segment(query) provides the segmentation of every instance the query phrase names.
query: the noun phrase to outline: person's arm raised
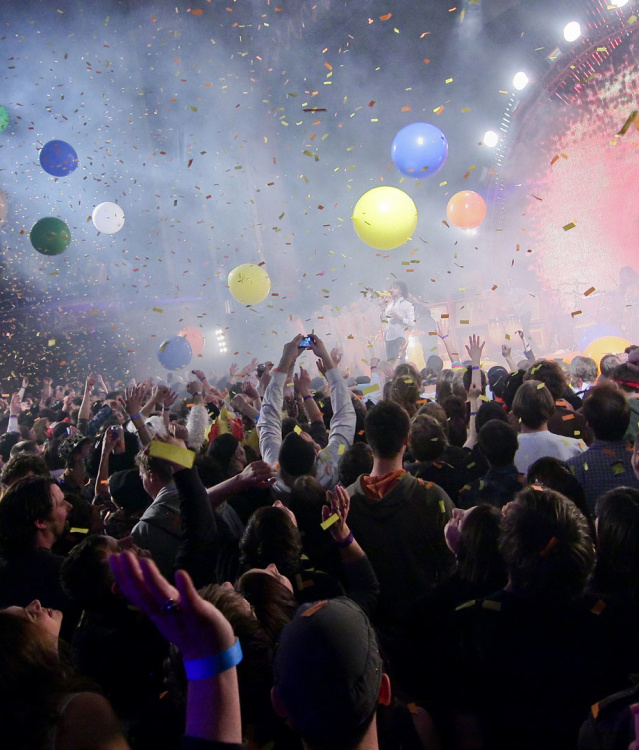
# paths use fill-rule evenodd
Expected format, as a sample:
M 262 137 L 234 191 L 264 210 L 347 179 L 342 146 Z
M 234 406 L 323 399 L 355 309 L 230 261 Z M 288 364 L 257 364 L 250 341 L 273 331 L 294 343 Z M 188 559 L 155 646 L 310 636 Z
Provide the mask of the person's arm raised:
M 454 352 L 450 338 L 449 327 L 441 321 L 436 324 L 438 336 L 442 341 L 446 349 L 447 354 L 451 362 L 451 365 L 458 361 L 459 357 L 458 353 Z
M 241 744 L 242 730 L 236 665 L 241 658 L 241 649 L 231 626 L 219 610 L 199 596 L 187 572 L 179 571 L 175 575 L 176 587 L 172 586 L 160 573 L 151 560 L 139 559 L 129 552 L 111 556 L 110 561 L 115 578 L 125 596 L 151 619 L 163 636 L 177 647 L 182 654 L 189 683 L 187 699 L 186 736 L 210 741 Z
M 137 431 L 142 444 L 146 447 L 151 443 L 152 437 L 148 429 L 141 413 L 141 409 L 146 390 L 146 385 L 143 384 L 131 387 L 126 389 L 124 398 L 120 398 L 119 400 Z
M 310 422 L 323 422 L 323 418 L 318 406 L 313 397 L 311 391 L 311 381 L 310 374 L 300 365 L 300 373 L 294 375 L 294 381 L 295 389 L 303 400 L 305 409 Z
M 510 373 L 517 371 L 517 367 L 512 357 L 512 347 L 508 344 L 502 344 L 501 350 L 502 354 L 508 365 Z
M 472 371 L 471 382 L 480 392 L 482 388 L 481 369 L 481 357 L 486 341 L 480 343 L 479 336 L 475 335 L 469 336 L 469 344 L 465 347 L 471 360 Z
M 278 365 L 272 372 L 272 376 L 269 384 L 265 391 L 258 423 L 260 452 L 264 460 L 272 466 L 277 463 L 282 439 L 281 429 L 283 394 L 289 371 L 294 368 L 295 362 L 301 352 L 299 345 L 304 336 L 298 334 L 293 340 L 284 345 L 282 356 Z
M 97 380 L 91 374 L 86 379 L 83 397 L 78 415 L 78 423 L 82 420 L 88 421 L 91 417 L 91 393 Z

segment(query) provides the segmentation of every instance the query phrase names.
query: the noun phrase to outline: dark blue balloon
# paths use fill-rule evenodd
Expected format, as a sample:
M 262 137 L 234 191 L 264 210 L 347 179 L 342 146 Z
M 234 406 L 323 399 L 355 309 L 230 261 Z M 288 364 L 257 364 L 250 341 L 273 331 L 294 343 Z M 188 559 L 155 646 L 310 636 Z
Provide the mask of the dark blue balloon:
M 78 159 L 77 154 L 71 145 L 63 141 L 58 140 L 54 140 L 46 143 L 40 152 L 40 163 L 43 169 L 49 174 L 58 177 L 67 175 L 74 171 L 78 165 Z
M 448 145 L 446 137 L 438 128 L 431 124 L 419 122 L 407 126 L 398 132 L 393 141 L 391 151 L 391 157 L 397 169 L 404 175 L 415 178 L 422 178 L 436 174 L 442 167 L 446 160 L 448 152 Z
M 193 351 L 191 345 L 186 338 L 179 336 L 173 336 L 163 341 L 160 345 L 158 351 L 158 359 L 163 366 L 169 370 L 178 370 L 183 368 L 189 364 L 193 355 Z

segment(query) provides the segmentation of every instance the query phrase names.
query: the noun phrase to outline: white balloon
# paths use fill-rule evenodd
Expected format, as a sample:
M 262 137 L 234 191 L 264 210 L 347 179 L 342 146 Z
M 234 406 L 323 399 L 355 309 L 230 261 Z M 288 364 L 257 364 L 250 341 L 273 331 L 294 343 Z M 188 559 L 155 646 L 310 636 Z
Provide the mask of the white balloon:
M 124 212 L 120 206 L 111 202 L 103 202 L 94 208 L 92 215 L 92 220 L 95 227 L 99 232 L 110 234 L 116 233 L 123 227 L 125 220 Z

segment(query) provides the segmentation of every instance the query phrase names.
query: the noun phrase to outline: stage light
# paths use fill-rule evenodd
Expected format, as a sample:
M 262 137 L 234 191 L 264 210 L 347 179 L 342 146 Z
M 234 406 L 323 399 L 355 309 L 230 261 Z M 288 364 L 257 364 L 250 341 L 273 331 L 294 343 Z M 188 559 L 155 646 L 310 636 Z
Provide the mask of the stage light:
M 513 79 L 513 85 L 516 90 L 520 91 L 526 88 L 529 82 L 529 79 L 526 73 L 521 71 L 516 73 Z
M 624 7 L 628 2 L 630 0 L 609 0 L 609 4 L 611 7 L 618 8 Z
M 564 28 L 564 39 L 569 42 L 573 42 L 577 40 L 581 35 L 581 27 L 578 21 L 572 21 L 567 24 Z
M 487 147 L 492 148 L 496 146 L 499 141 L 499 137 L 497 133 L 489 129 L 484 135 L 483 142 Z

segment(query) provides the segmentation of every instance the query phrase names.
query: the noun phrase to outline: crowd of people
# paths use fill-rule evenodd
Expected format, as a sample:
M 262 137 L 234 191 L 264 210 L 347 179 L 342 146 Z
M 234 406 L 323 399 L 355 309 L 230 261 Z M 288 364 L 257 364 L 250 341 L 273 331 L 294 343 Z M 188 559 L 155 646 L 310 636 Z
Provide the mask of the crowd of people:
M 639 691 L 639 525 L 639 345 L 596 362 L 580 355 L 569 364 L 536 358 L 522 333 L 523 359 L 515 363 L 509 343 L 502 348 L 505 365 L 485 366 L 480 337 L 470 336 L 463 361 L 440 324 L 437 330 L 451 363 L 432 355 L 421 372 L 408 362 L 372 359 L 368 370 L 352 379 L 340 369 L 340 351 L 328 349 L 317 336 L 298 336 L 284 346 L 278 364 L 253 362 L 216 380 L 195 369 L 181 392 L 153 380 L 125 385 L 98 373 L 82 383 L 31 382 L 27 377 L 0 409 L 0 724 L 3 747 L 63 750 L 149 748 L 361 750 L 626 749 L 634 746 Z

